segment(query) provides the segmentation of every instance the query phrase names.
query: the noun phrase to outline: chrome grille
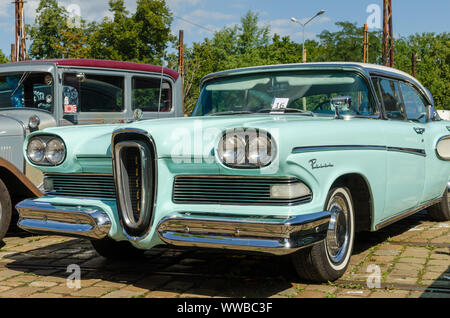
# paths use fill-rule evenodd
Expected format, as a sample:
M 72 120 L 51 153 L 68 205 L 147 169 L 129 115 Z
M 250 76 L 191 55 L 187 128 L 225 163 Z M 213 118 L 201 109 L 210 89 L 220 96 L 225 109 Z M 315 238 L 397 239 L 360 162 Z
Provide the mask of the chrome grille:
M 250 177 L 242 176 L 236 177 L 214 176 L 179 176 L 175 178 L 173 189 L 173 199 L 174 203 L 185 204 L 234 204 L 257 205 L 295 205 L 308 202 L 313 198 L 309 196 L 293 199 L 277 199 L 271 198 L 271 186 L 279 184 L 291 184 L 301 182 L 295 178 L 272 177 L 268 178 L 264 177 Z
M 100 198 L 107 199 L 116 199 L 116 193 L 113 175 L 93 174 L 45 174 L 44 179 L 45 195 L 52 195 L 76 197 Z

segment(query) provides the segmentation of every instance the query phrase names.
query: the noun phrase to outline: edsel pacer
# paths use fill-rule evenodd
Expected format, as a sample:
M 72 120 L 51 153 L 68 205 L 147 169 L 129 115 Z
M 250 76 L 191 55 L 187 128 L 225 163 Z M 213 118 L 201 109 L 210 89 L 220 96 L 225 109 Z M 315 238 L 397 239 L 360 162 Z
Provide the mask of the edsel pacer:
M 291 254 L 298 274 L 305 279 L 323 282 L 337 280 L 347 268 L 354 244 L 355 232 L 378 230 L 402 218 L 427 208 L 431 218 L 449 221 L 448 186 L 450 171 L 450 123 L 442 120 L 435 113 L 431 94 L 415 78 L 394 69 L 374 65 L 347 63 L 310 64 L 267 66 L 226 71 L 206 76 L 201 83 L 201 93 L 191 118 L 142 121 L 124 125 L 54 128 L 32 134 L 25 142 L 24 151 L 29 163 L 45 172 L 46 195 L 37 199 L 26 200 L 16 206 L 20 214 L 19 227 L 34 233 L 54 233 L 91 239 L 95 249 L 105 257 L 130 257 L 161 244 L 184 247 L 229 249 L 270 253 L 277 255 Z

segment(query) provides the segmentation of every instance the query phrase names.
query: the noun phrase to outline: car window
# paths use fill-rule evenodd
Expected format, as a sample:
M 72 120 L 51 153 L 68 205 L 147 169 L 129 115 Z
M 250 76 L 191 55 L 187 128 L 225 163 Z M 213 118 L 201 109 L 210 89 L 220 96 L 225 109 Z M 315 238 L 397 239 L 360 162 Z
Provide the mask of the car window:
M 80 73 L 65 73 L 63 77 L 63 95 L 64 113 L 91 112 L 122 112 L 124 109 L 124 78 L 119 76 L 99 75 Z
M 277 104 L 282 103 L 286 113 L 299 113 L 307 111 L 324 116 L 335 116 L 337 106 L 341 115 L 351 115 L 372 116 L 378 114 L 378 109 L 364 79 L 356 73 L 350 72 L 320 71 L 295 71 L 289 72 L 282 71 L 276 72 L 225 77 L 212 80 L 205 84 L 192 116 L 200 116 L 235 113 L 269 113 L 275 109 Z
M 382 99 L 386 115 L 389 119 L 398 120 L 405 120 L 404 110 L 400 95 L 399 89 L 399 85 L 397 81 L 385 79 L 380 79 L 379 82 L 380 92 Z
M 30 72 L 25 72 L 23 73 L 19 73 L 0 75 L 0 108 L 34 108 L 51 112 L 53 111 L 53 89 L 54 85 L 52 75 L 48 73 Z
M 165 80 L 161 81 L 161 78 L 139 77 L 134 77 L 132 83 L 132 109 L 140 109 L 145 112 L 170 112 L 172 108 L 172 91 L 171 84 Z
M 424 123 L 427 121 L 427 116 L 426 103 L 423 97 L 419 94 L 417 90 L 408 84 L 400 81 L 400 86 L 402 93 L 404 106 L 408 120 L 416 121 Z

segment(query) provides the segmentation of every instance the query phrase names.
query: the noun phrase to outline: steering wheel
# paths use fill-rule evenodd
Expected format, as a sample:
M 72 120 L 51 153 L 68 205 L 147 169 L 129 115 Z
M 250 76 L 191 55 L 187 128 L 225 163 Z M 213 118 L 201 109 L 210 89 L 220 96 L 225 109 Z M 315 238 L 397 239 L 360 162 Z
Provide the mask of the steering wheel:
M 318 105 L 314 108 L 314 111 L 320 110 L 322 111 L 324 107 L 325 104 L 330 103 L 331 100 L 327 100 L 323 102 Z

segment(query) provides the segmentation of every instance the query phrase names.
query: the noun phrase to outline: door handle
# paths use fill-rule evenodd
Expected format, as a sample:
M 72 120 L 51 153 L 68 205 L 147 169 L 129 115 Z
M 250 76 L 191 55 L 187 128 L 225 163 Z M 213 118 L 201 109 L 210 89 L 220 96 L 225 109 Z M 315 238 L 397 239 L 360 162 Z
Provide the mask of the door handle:
M 423 135 L 425 131 L 425 128 L 415 127 L 414 128 L 415 132 L 418 134 Z

